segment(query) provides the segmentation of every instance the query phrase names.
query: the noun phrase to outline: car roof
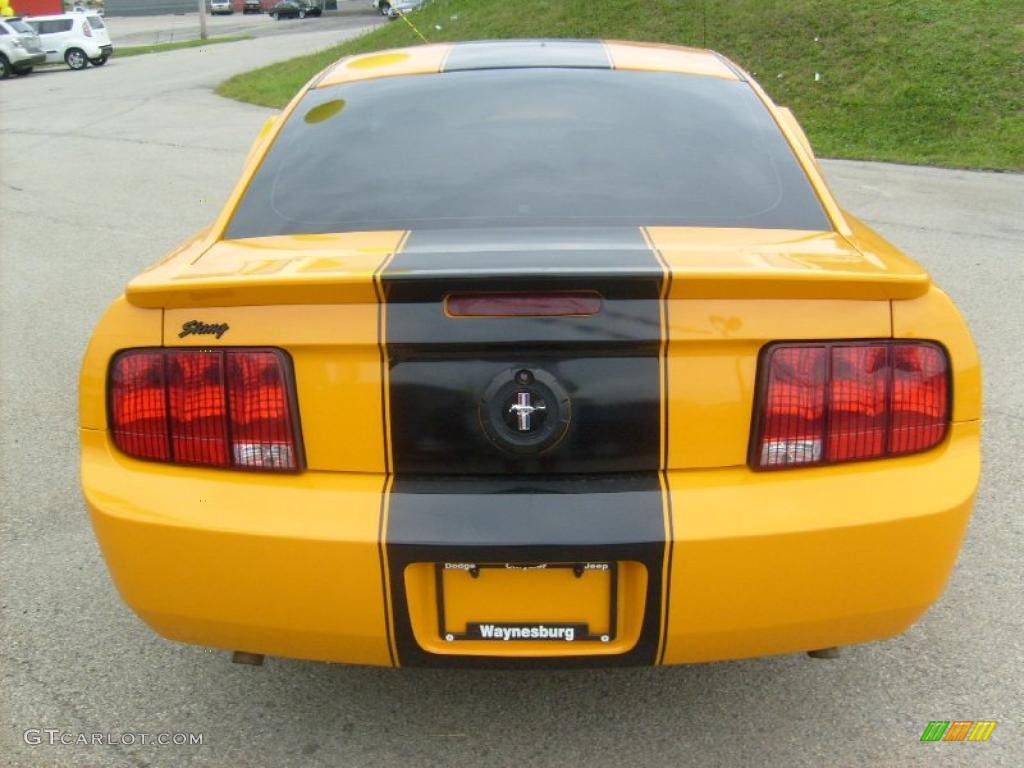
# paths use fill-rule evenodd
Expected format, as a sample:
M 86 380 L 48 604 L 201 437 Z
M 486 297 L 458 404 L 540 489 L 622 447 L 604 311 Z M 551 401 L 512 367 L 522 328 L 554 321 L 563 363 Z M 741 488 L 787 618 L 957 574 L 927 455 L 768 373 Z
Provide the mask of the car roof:
M 355 81 L 414 74 L 435 74 L 444 72 L 489 69 L 552 67 L 561 68 L 585 68 L 672 72 L 734 80 L 745 80 L 746 76 L 736 65 L 711 50 L 667 45 L 615 41 L 540 39 L 536 40 L 506 40 L 429 44 L 362 54 L 342 59 L 324 71 L 313 87 L 326 87 Z
M 81 13 L 65 13 L 67 14 L 49 15 L 45 15 L 26 17 L 26 21 L 64 20 L 65 19 L 76 20 L 86 15 Z M 95 16 L 99 14 L 91 14 Z

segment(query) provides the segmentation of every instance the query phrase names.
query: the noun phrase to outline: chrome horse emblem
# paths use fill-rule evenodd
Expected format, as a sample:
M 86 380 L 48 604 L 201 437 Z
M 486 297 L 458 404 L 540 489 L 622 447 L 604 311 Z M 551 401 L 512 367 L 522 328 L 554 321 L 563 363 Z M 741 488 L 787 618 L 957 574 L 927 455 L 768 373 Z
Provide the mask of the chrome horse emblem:
M 538 400 L 535 406 L 533 402 L 533 397 L 531 393 L 527 391 L 519 391 L 516 396 L 516 402 L 509 406 L 508 411 L 517 417 L 517 429 L 521 432 L 529 432 L 533 430 L 532 421 L 532 414 L 539 411 L 546 411 L 546 406 L 542 400 Z

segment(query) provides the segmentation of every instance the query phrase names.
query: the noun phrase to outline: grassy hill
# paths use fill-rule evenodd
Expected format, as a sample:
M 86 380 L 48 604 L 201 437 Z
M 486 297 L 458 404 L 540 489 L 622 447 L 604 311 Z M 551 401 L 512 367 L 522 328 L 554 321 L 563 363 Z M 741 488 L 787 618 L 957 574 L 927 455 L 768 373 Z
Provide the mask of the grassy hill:
M 652 0 L 437 0 L 409 18 L 431 42 L 506 37 L 564 37 L 644 40 L 708 47 L 722 52 L 751 72 L 777 102 L 791 107 L 801 121 L 819 155 L 963 167 L 1024 170 L 1024 2 L 1017 0 Z M 398 19 L 368 35 L 336 47 L 231 78 L 217 89 L 222 95 L 273 107 L 282 107 L 310 76 L 340 56 L 421 42 L 410 26 Z

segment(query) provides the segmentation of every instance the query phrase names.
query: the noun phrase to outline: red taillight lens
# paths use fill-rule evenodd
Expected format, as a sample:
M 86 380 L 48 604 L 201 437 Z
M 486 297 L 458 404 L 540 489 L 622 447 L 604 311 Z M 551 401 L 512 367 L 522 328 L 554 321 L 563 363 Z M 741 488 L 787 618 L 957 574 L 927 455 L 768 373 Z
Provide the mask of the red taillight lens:
M 828 427 L 826 456 L 828 461 L 834 462 L 878 457 L 885 453 L 888 419 L 888 401 L 891 370 L 888 360 L 890 351 L 887 345 L 872 344 L 834 347 L 830 350 L 831 367 L 827 416 Z
M 270 351 L 228 353 L 228 385 L 232 439 L 232 459 L 235 466 L 270 469 L 295 469 L 296 454 L 290 416 L 288 384 L 277 354 Z
M 775 349 L 768 359 L 769 372 L 762 415 L 762 437 L 759 464 L 768 465 L 818 463 L 822 453 L 822 436 L 824 427 L 825 383 L 827 372 L 827 349 L 823 347 L 794 347 Z
M 945 351 L 934 345 L 905 343 L 893 345 L 893 375 L 891 405 L 891 421 L 888 449 L 891 454 L 911 453 L 932 447 L 944 439 L 947 427 L 950 402 L 949 385 L 949 365 Z
M 943 441 L 948 427 L 950 410 L 949 361 L 943 348 L 932 342 L 875 341 L 830 343 L 778 344 L 767 347 L 762 357 L 750 462 L 756 469 L 811 465 L 876 458 L 926 450 Z
M 142 349 L 121 352 L 113 361 L 110 378 L 110 421 L 115 444 L 130 456 L 187 464 L 269 470 L 295 470 L 299 468 L 299 444 L 293 410 L 293 391 L 287 357 L 280 350 L 162 350 Z
M 174 460 L 183 463 L 228 466 L 228 431 L 223 364 L 224 353 L 217 351 L 177 351 L 167 353 L 166 358 L 170 412 L 170 433 Z
M 112 366 L 109 384 L 111 428 L 115 442 L 125 453 L 141 458 L 168 460 L 170 456 L 164 354 L 159 351 L 138 350 L 120 355 Z

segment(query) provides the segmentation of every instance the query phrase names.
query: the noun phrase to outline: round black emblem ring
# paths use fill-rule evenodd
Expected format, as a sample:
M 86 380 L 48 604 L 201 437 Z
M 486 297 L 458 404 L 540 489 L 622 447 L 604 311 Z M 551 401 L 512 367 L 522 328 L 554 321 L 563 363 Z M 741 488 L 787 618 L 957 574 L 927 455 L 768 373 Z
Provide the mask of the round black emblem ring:
M 497 447 L 509 453 L 520 455 L 538 454 L 551 449 L 560 442 L 566 433 L 571 419 L 571 405 L 568 393 L 551 374 L 543 370 L 526 366 L 516 366 L 504 370 L 491 381 L 479 400 L 479 420 L 488 439 Z

